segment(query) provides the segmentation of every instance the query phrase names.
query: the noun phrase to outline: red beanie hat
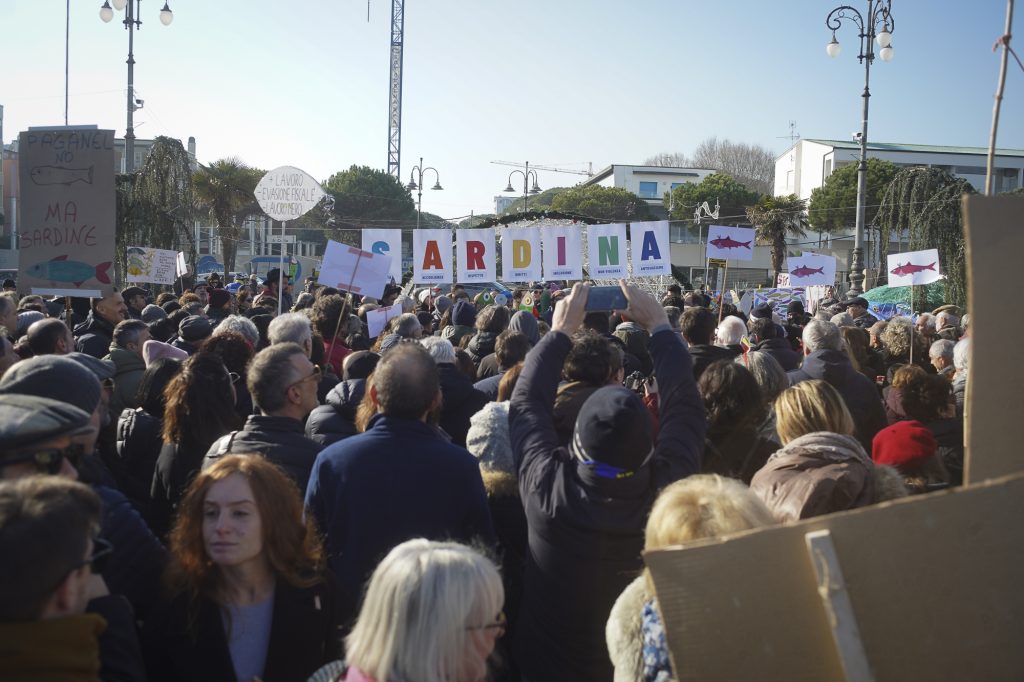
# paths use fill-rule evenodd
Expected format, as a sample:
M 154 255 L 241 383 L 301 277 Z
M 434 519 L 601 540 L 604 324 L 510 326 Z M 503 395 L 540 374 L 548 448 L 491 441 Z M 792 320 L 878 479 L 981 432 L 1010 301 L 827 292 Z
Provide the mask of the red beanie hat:
M 890 465 L 902 469 L 906 467 L 914 467 L 922 463 L 936 452 L 937 443 L 930 430 L 919 421 L 909 420 L 898 422 L 878 432 L 874 437 L 872 445 L 872 458 L 876 464 Z

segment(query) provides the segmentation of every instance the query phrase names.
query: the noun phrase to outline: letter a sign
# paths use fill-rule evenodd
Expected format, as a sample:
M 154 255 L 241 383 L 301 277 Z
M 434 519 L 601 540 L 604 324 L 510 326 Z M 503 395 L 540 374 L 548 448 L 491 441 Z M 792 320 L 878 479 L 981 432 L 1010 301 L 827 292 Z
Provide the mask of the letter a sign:
M 630 224 L 633 273 L 635 277 L 671 275 L 671 255 L 669 237 L 669 221 L 651 221 Z
M 444 283 L 453 282 L 452 263 L 452 241 L 450 229 L 418 229 L 413 231 L 413 248 L 414 268 L 413 279 L 414 283 Z
M 485 282 L 495 281 L 495 228 L 456 229 L 457 248 L 457 283 Z

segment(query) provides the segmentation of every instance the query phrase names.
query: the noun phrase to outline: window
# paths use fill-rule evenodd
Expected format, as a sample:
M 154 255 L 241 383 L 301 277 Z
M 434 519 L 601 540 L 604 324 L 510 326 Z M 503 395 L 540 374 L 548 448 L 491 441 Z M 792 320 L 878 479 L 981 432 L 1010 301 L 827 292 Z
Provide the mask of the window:
M 639 184 L 639 197 L 645 199 L 658 199 L 658 183 L 653 181 L 649 182 L 645 181 L 641 181 Z
M 832 163 L 833 163 L 832 159 L 826 159 L 824 167 L 824 177 L 826 178 L 830 176 L 832 172 Z
M 689 184 L 690 183 L 676 182 L 672 182 L 670 188 L 672 190 L 685 184 Z

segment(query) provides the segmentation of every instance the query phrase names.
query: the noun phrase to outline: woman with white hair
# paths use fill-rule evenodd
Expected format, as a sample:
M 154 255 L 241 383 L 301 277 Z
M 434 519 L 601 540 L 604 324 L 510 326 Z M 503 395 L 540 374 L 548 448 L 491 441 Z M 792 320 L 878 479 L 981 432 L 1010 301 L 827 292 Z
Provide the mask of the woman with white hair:
M 373 572 L 357 622 L 345 641 L 346 662 L 327 665 L 310 678 L 311 682 L 480 682 L 487 678 L 489 658 L 506 627 L 503 611 L 504 594 L 498 570 L 490 560 L 471 548 L 456 543 L 414 539 L 399 545 L 390 551 Z
M 719 324 L 716 330 L 716 345 L 732 350 L 738 355 L 742 352 L 741 342 L 747 333 L 747 327 L 743 320 L 738 317 L 729 315 L 725 317 Z

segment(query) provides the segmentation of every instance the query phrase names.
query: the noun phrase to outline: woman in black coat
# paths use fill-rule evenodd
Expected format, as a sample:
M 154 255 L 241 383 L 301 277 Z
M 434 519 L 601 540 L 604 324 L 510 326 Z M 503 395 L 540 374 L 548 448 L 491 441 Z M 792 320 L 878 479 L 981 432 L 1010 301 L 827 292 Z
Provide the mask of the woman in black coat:
M 280 469 L 262 457 L 234 455 L 224 457 L 197 477 L 185 496 L 171 538 L 172 563 L 168 570 L 166 600 L 146 622 L 141 636 L 148 677 L 153 682 L 188 680 L 192 682 L 252 682 L 257 678 L 265 682 L 288 682 L 307 679 L 316 669 L 340 656 L 340 637 L 335 616 L 333 582 L 323 571 L 323 548 L 310 518 L 304 519 L 302 501 L 297 487 Z

